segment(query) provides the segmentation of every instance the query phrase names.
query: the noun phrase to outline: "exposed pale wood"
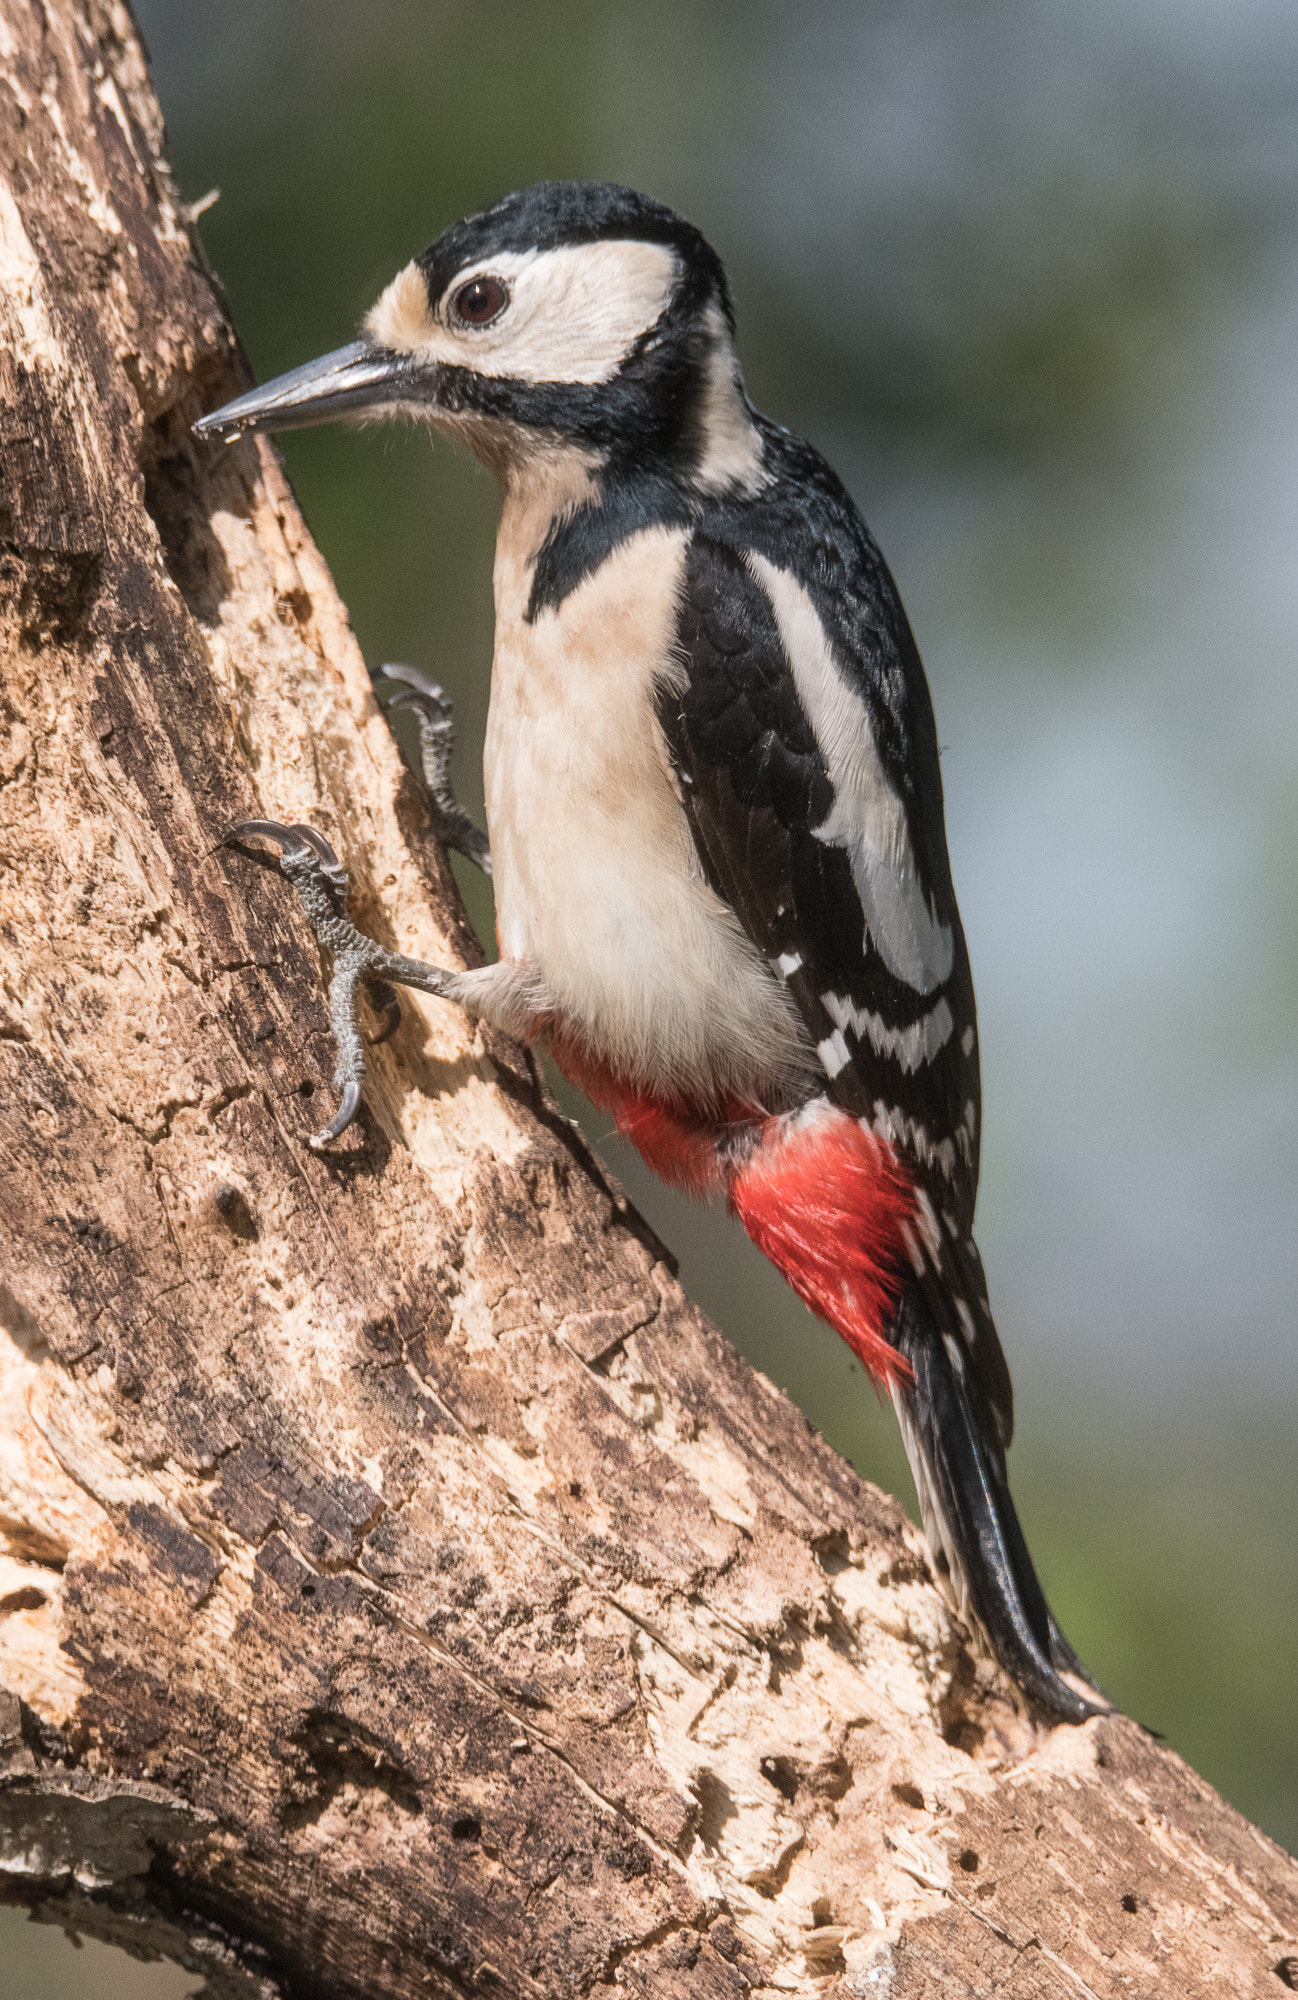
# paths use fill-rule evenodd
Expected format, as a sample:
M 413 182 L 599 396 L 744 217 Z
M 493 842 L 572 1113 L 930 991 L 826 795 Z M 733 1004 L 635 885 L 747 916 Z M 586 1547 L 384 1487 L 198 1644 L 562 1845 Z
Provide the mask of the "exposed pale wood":
M 282 882 L 214 844 L 236 816 L 311 817 L 349 858 L 358 916 L 399 947 L 435 956 L 476 950 L 381 718 L 341 606 L 268 446 L 197 450 L 188 423 L 245 380 L 161 160 L 161 125 L 124 7 L 0 0 L 0 1006 L 0 1684 L 0 1893 L 144 1951 L 190 1949 L 219 1993 L 571 1995 L 609 1984 L 643 1996 L 736 1996 L 756 1985 L 790 1993 L 1276 1996 L 1298 1927 L 1298 1869 L 1167 1752 L 1125 1721 L 1037 1732 L 946 1615 L 901 1509 L 856 1478 L 684 1300 L 663 1254 L 546 1100 L 526 1054 L 409 995 L 396 1041 L 376 1053 L 362 1126 L 334 1156 L 306 1152 L 330 1065 L 317 955 Z

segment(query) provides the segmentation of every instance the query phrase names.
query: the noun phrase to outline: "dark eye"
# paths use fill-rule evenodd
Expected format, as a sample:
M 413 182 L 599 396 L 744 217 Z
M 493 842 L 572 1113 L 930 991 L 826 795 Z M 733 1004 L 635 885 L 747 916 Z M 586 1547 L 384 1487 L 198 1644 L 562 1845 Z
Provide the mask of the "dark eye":
M 454 316 L 463 324 L 473 327 L 483 327 L 494 321 L 505 309 L 509 303 L 510 295 L 506 286 L 500 279 L 490 276 L 480 276 L 469 281 L 455 293 L 452 302 Z

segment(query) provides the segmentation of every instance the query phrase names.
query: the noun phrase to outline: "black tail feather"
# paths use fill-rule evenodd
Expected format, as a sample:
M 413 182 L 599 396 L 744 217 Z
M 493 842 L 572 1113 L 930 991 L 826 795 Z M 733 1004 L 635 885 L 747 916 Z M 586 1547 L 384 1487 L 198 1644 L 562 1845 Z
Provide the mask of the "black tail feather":
M 929 1544 L 955 1606 L 981 1631 L 998 1661 L 1035 1705 L 1056 1721 L 1080 1722 L 1112 1709 L 1056 1625 L 1037 1577 L 1010 1494 L 1003 1455 L 989 1412 L 980 1411 L 976 1388 L 971 1394 L 962 1341 L 941 1329 L 929 1299 L 918 1288 L 905 1297 L 892 1332 L 893 1342 L 913 1369 L 913 1381 L 896 1385 L 893 1395 L 916 1483 Z

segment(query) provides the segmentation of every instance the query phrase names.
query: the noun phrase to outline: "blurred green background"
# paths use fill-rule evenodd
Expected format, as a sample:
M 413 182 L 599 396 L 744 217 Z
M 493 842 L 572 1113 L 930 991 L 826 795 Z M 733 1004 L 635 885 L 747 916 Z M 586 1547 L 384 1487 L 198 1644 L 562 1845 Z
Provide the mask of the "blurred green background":
M 670 201 L 703 227 L 729 263 L 749 388 L 762 408 L 813 437 L 848 480 L 897 574 L 930 673 L 944 754 L 951 853 L 979 990 L 986 1112 L 979 1237 L 1018 1395 L 1012 1475 L 1030 1541 L 1061 1623 L 1106 1686 L 1276 1838 L 1298 1848 L 1298 673 L 1298 13 L 1262 0 L 856 0 L 804 5 L 410 0 L 138 0 L 183 194 L 222 189 L 201 230 L 259 378 L 345 342 L 385 280 L 454 217 L 541 176 L 615 177 Z M 283 440 L 290 472 L 371 661 L 415 661 L 454 692 L 461 729 L 460 794 L 477 809 L 490 654 L 494 487 L 474 468 L 413 433 L 317 431 Z M 693 1295 L 866 1474 L 915 1502 L 894 1427 L 845 1349 L 806 1314 L 734 1228 L 660 1190 L 600 1125 L 586 1128 L 675 1251 Z M 88 1969 L 24 1975 L 0 1912 L 0 1993 L 116 1992 Z M 469 870 L 461 878 L 483 936 L 491 937 L 490 893 Z

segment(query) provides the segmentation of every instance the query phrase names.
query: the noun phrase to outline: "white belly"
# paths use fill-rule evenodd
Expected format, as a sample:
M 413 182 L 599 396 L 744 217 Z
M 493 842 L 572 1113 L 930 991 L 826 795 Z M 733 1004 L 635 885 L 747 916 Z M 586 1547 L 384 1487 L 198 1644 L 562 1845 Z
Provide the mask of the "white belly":
M 531 583 L 530 551 L 514 548 L 503 521 L 496 567 L 497 634 L 484 764 L 501 955 L 531 967 L 569 1032 L 576 1031 L 596 1054 L 647 1087 L 711 1095 L 730 1090 L 759 1103 L 777 1103 L 807 1067 L 807 1042 L 788 997 L 724 903 L 707 887 L 675 788 L 652 694 L 674 643 L 686 537 L 682 531 L 653 528 L 632 538 L 564 600 L 529 624 L 523 616 Z

